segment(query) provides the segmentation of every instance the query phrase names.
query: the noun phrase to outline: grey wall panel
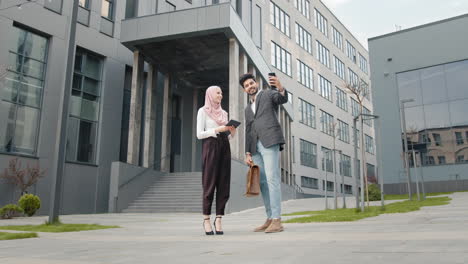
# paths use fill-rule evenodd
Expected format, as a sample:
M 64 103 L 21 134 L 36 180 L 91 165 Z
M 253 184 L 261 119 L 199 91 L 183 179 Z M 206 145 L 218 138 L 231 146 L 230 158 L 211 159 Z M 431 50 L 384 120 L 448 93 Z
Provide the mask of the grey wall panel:
M 98 174 L 98 168 L 93 166 L 89 166 L 67 163 L 65 166 L 65 174 L 63 180 L 63 190 L 61 198 L 62 199 L 61 210 L 60 209 L 61 214 L 84 213 L 95 213 L 95 208 L 96 190 Z

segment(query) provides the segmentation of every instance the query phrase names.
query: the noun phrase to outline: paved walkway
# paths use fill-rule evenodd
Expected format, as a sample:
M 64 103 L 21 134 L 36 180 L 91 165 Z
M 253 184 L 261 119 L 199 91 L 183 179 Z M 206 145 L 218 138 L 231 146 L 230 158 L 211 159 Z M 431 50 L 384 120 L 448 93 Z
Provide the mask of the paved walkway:
M 108 225 L 118 225 L 123 228 L 93 231 L 66 233 L 40 233 L 40 238 L 6 241 L 0 241 L 0 264 L 57 264 L 176 263 L 328 263 L 364 264 L 397 263 L 427 264 L 436 263 L 468 263 L 468 193 L 457 193 L 450 196 L 454 199 L 447 206 L 424 207 L 419 211 L 402 214 L 387 214 L 355 222 L 333 223 L 285 224 L 285 232 L 272 234 L 250 232 L 252 228 L 264 220 L 263 208 L 258 208 L 228 215 L 224 218 L 224 236 L 207 236 L 203 235 L 201 215 L 193 214 L 107 214 L 62 216 L 61 220 L 66 223 L 94 223 Z M 323 199 L 315 198 L 283 202 L 283 213 L 306 210 L 323 210 Z M 0 221 L 0 225 L 43 223 L 47 217 L 35 217 Z M 353 202 L 349 199 L 348 206 Z

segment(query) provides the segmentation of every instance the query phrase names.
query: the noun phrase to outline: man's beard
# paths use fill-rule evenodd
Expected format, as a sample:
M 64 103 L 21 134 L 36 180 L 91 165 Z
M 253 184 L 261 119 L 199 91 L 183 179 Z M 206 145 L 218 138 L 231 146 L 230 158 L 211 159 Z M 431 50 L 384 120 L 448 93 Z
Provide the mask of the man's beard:
M 254 93 L 249 93 L 250 96 L 254 96 L 258 93 L 259 89 L 257 88 Z

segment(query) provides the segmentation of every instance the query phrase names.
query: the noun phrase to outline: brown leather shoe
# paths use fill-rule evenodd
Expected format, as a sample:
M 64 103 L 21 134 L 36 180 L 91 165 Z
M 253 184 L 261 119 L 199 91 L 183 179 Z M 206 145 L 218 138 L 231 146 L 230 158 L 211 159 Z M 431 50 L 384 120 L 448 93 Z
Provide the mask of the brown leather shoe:
M 265 223 L 262 225 L 254 229 L 254 232 L 263 232 L 269 227 L 272 222 L 272 220 L 271 219 L 267 219 Z
M 273 219 L 271 223 L 265 231 L 265 233 L 269 233 L 282 232 L 284 229 L 281 223 L 281 219 Z

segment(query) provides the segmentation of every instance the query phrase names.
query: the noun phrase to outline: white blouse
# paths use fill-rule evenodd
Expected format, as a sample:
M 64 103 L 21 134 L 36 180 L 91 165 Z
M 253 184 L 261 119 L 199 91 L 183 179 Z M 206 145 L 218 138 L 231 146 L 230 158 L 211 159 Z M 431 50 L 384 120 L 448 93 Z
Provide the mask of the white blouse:
M 219 126 L 212 118 L 207 115 L 203 108 L 202 106 L 198 111 L 197 118 L 197 138 L 201 140 L 206 138 L 211 137 L 217 138 L 217 134 L 219 134 L 215 132 L 215 130 Z M 231 139 L 232 134 L 227 137 Z

